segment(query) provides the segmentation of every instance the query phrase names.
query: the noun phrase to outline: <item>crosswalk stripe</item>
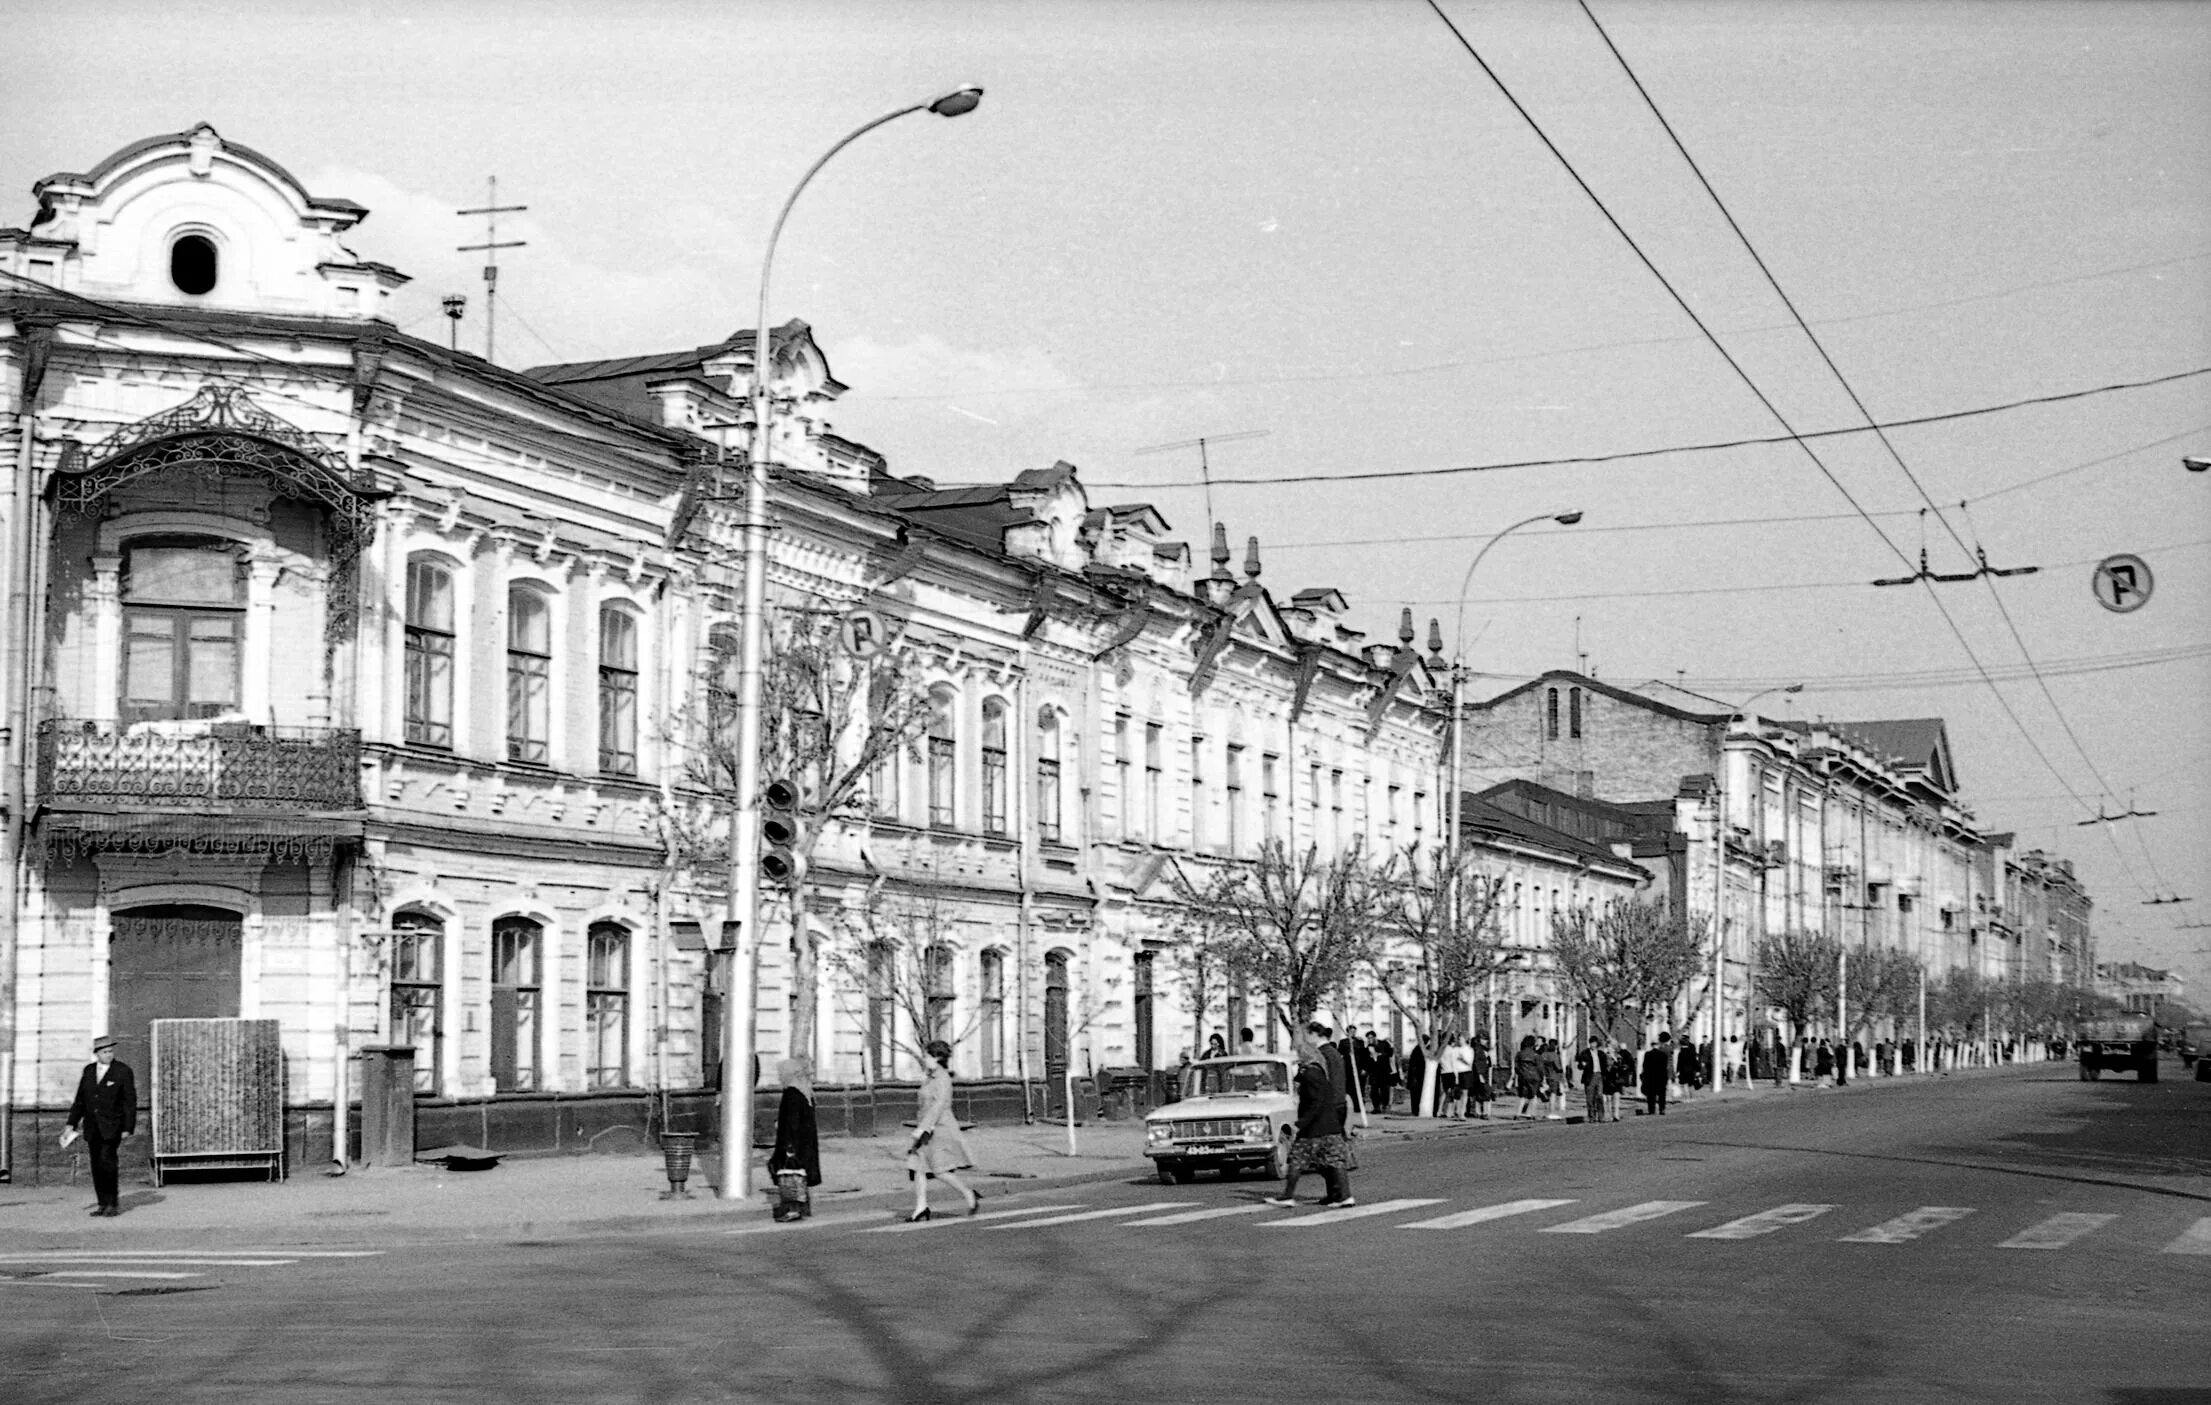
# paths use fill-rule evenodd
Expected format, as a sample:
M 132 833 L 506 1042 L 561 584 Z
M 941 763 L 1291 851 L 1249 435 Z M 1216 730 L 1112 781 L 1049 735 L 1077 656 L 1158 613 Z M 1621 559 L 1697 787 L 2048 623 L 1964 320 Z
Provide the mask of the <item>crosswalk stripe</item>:
M 1836 1242 L 1894 1244 L 1912 1241 L 1931 1231 L 1970 1215 L 1975 1210 L 1967 1207 L 1923 1206 L 1883 1223 L 1839 1238 Z
M 841 1225 L 881 1221 L 886 1211 L 858 1211 L 849 1213 L 806 1218 L 795 1222 L 774 1222 L 746 1225 L 722 1231 L 723 1235 L 744 1235 L 779 1232 L 810 1227 L 820 1229 L 836 1227 Z
M 2211 1216 L 2199 1219 L 2178 1237 L 2164 1247 L 2161 1252 L 2166 1253 L 2194 1255 L 2211 1255 Z
M 1574 1199 L 1523 1199 L 1399 1225 L 1395 1228 L 1414 1230 L 1448 1230 L 1577 1203 Z
M 1351 1220 L 1409 1209 L 1416 1209 L 1443 1202 L 1441 1197 L 1391 1200 L 1337 1209 L 1325 1209 L 1317 1213 L 1264 1222 L 1260 1227 L 1280 1228 L 1301 1227 L 1323 1227 Z
M 2074 1213 L 2060 1213 L 2016 1234 L 1995 1247 L 2003 1249 L 2057 1249 L 2067 1245 L 2117 1218 L 2116 1214 Z
M 917 1223 L 901 1222 L 859 1232 L 876 1233 L 910 1232 L 940 1227 L 972 1220 L 981 1221 L 1044 1214 L 1057 1211 L 1078 1210 L 1083 1206 L 1065 1204 L 1006 1208 L 981 1212 L 972 1217 L 956 1214 L 943 1219 L 934 1219 Z
M 1276 1208 L 1259 1203 L 1259 1205 L 1240 1205 L 1218 1208 L 1190 1211 L 1153 1218 L 1125 1221 L 1123 1227 L 1145 1227 L 1172 1226 L 1220 1218 L 1260 1213 Z
M 11 1287 L 38 1287 L 97 1291 L 99 1285 L 94 1283 L 78 1282 L 48 1277 L 19 1278 L 4 1276 L 0 1276 L 0 1288 Z
M 97 1266 L 123 1266 L 135 1264 L 252 1267 L 285 1266 L 295 1261 L 288 1259 L 246 1259 L 207 1257 L 144 1257 L 133 1255 L 90 1255 L 57 1254 L 49 1256 L 0 1255 L 0 1264 L 20 1264 L 26 1266 L 38 1266 L 50 1264 L 81 1264 Z
M 1152 1204 L 1111 1208 L 990 1226 L 993 1231 L 1024 1230 L 1062 1224 L 1144 1214 L 1157 1210 L 1180 1209 L 1195 1205 L 1199 1202 L 1159 1202 Z
M 195 1272 L 170 1272 L 138 1270 L 78 1269 L 56 1269 L 45 1275 L 54 1278 L 140 1279 L 147 1280 L 181 1280 L 205 1276 Z
M 1658 1218 L 1694 1208 L 1706 1203 L 1702 1201 L 1655 1200 L 1545 1228 L 1537 1232 L 1554 1233 L 1595 1234 Z
M 1739 1240 L 1762 1236 L 1792 1225 L 1808 1222 L 1836 1208 L 1833 1204 L 1791 1203 L 1684 1236 L 1696 1239 Z
M 296 1249 L 281 1246 L 233 1249 L 51 1250 L 0 1255 L 0 1261 L 29 1261 L 42 1258 L 140 1260 L 186 1259 L 197 1258 L 233 1261 L 239 1256 L 258 1257 L 281 1255 L 286 1261 L 315 1258 L 355 1258 L 383 1256 L 385 1251 L 360 1250 L 340 1251 Z

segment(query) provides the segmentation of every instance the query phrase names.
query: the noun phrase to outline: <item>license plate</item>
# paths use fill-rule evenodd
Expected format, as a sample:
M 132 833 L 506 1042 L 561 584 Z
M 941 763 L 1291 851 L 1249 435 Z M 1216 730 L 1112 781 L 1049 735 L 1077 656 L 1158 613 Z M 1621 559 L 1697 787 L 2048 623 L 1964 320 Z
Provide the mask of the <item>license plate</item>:
M 1205 1142 L 1201 1143 L 1185 1143 L 1178 1149 L 1195 1152 L 1210 1152 L 1230 1149 L 1235 1144 L 1223 1142 Z

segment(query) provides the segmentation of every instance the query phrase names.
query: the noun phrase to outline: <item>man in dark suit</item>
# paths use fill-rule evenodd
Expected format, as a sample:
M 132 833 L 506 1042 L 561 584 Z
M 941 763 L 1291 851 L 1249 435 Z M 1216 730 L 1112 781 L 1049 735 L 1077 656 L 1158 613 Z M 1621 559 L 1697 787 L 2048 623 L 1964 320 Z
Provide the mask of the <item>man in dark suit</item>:
M 84 1068 L 68 1118 L 68 1128 L 81 1132 L 87 1142 L 98 1205 L 91 1213 L 94 1217 L 115 1217 L 120 1214 L 118 1152 L 122 1140 L 136 1133 L 137 1099 L 133 1070 L 115 1059 L 116 1038 L 105 1034 L 93 1042 L 95 1061 Z
M 1671 1074 L 1674 1053 L 1670 1033 L 1661 1030 L 1657 1044 L 1645 1052 L 1640 1071 L 1640 1089 L 1645 1102 L 1645 1114 L 1664 1115 L 1667 1109 L 1667 1084 Z

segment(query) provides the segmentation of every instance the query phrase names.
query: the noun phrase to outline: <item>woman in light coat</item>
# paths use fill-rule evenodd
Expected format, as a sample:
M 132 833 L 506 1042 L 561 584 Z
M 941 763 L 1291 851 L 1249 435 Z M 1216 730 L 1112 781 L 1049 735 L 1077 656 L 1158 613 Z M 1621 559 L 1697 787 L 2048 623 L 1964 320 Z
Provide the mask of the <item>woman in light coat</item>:
M 913 1140 L 907 1152 L 907 1169 L 914 1186 L 914 1209 L 907 1222 L 928 1221 L 932 1215 L 927 1203 L 927 1182 L 933 1176 L 946 1182 L 966 1198 L 968 1215 L 974 1215 L 980 1206 L 980 1194 L 965 1184 L 953 1170 L 960 1158 L 946 1144 L 946 1132 L 958 1133 L 958 1122 L 953 1110 L 953 1082 L 949 1067 L 952 1046 L 941 1040 L 932 1040 L 925 1046 L 924 1077 L 921 1087 Z

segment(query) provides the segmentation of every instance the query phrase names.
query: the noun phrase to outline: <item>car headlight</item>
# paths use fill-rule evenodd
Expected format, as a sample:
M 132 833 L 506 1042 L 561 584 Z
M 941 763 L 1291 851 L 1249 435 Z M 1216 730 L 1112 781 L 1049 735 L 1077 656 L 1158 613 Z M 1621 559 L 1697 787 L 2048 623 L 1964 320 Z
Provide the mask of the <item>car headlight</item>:
M 1153 1122 L 1146 1125 L 1147 1144 L 1165 1143 L 1172 1140 L 1172 1125 L 1165 1122 Z
M 1265 1119 L 1255 1119 L 1244 1122 L 1242 1131 L 1243 1139 L 1250 1141 L 1265 1142 L 1271 1140 L 1272 1134 L 1270 1123 Z

